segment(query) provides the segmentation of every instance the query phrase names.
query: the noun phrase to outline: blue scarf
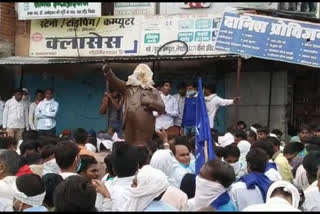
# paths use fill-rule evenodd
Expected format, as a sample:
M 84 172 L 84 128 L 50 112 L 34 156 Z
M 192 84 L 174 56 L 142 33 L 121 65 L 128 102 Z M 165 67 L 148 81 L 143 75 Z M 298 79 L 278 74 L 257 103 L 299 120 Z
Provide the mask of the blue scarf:
M 214 209 L 216 209 L 225 204 L 229 202 L 230 201 L 230 197 L 228 193 L 226 192 L 225 192 L 222 194 L 215 200 L 210 204 Z
M 257 185 L 260 190 L 263 197 L 264 202 L 266 202 L 266 196 L 268 189 L 271 184 L 272 183 L 268 177 L 261 173 L 252 172 L 240 178 L 239 181 L 245 182 L 247 189 L 254 189 Z
M 266 165 L 265 171 L 266 173 L 269 169 L 274 168 L 276 171 L 277 169 L 277 168 L 276 164 L 272 162 L 268 162 Z

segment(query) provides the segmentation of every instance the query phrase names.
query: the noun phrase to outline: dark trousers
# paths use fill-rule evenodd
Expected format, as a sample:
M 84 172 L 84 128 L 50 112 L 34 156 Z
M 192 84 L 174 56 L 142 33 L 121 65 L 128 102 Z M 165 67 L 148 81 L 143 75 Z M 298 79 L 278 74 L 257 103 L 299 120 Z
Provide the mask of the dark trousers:
M 46 130 L 39 130 L 39 134 L 43 136 L 56 136 L 56 127 L 52 128 L 54 129 Z

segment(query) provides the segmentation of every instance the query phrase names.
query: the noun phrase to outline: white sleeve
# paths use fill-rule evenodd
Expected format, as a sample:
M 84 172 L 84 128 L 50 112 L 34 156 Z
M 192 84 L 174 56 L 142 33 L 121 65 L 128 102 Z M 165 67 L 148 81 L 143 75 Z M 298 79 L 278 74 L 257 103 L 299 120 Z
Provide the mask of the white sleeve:
M 53 107 L 53 111 L 52 112 L 48 112 L 46 111 L 42 113 L 44 115 L 51 118 L 55 118 L 58 111 L 59 105 L 60 104 L 56 102 L 54 106 Z
M 25 121 L 25 125 L 27 132 L 29 129 L 29 113 L 28 115 L 29 111 L 28 112 L 29 109 L 28 108 L 24 108 L 24 113 Z
M 35 110 L 36 106 L 35 108 L 34 105 L 31 104 L 29 110 L 29 125 L 31 130 L 36 130 L 35 123 L 34 125 Z
M 3 128 L 7 128 L 8 115 L 9 107 L 9 103 L 11 102 L 7 101 L 5 104 L 5 106 L 3 114 L 3 121 L 2 125 L 3 123 Z
M 178 117 L 179 115 L 178 105 L 177 101 L 173 96 L 172 98 L 172 102 L 170 106 L 169 105 L 169 109 L 166 109 L 167 114 L 172 117 Z
M 226 106 L 231 105 L 235 102 L 234 101 L 233 99 L 224 99 L 217 96 L 217 104 L 220 106 Z

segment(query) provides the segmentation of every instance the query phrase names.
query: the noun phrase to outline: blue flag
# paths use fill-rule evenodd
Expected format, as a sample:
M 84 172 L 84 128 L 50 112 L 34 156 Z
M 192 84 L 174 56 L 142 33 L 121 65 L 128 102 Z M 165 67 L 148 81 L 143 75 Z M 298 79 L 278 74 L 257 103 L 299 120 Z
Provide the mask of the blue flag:
M 206 152 L 208 155 L 208 160 L 214 159 L 216 155 L 215 154 L 213 148 L 213 143 L 211 133 L 209 120 L 206 106 L 202 87 L 202 82 L 200 77 L 198 80 L 198 93 L 196 105 L 196 156 L 195 154 L 196 161 L 195 172 L 196 170 L 196 175 L 198 175 L 201 167 L 205 164 L 205 143 L 206 141 L 207 148 Z

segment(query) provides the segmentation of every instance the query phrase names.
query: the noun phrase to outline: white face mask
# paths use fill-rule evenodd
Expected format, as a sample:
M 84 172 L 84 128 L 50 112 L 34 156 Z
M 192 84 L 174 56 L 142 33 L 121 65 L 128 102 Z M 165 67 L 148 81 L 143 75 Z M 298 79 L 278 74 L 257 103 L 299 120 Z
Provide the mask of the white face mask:
M 231 166 L 233 167 L 236 177 L 239 173 L 241 168 L 241 166 L 240 161 L 238 161 L 234 163 L 231 163 L 233 164 L 226 162 L 222 157 L 222 161 L 223 161 L 227 163 Z
M 207 206 L 214 200 L 220 196 L 220 195 L 226 191 L 226 188 L 225 188 L 219 183 L 205 179 L 201 177 L 199 176 L 200 175 L 196 176 L 196 188 L 195 195 L 194 199 L 195 199 L 196 208 L 199 208 Z
M 236 176 L 237 175 L 238 175 L 240 171 L 241 167 L 240 161 L 235 162 L 237 163 L 230 164 L 233 168 Z
M 196 91 L 194 90 L 190 90 L 192 91 L 187 91 L 186 95 L 188 96 L 186 97 L 193 97 L 196 93 Z

